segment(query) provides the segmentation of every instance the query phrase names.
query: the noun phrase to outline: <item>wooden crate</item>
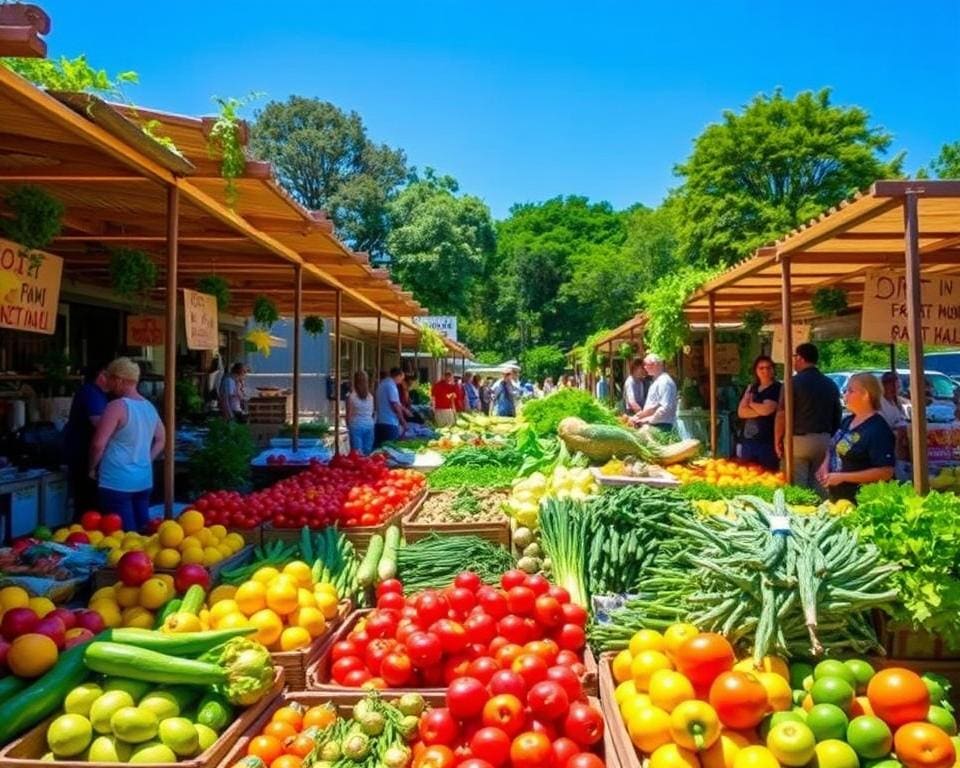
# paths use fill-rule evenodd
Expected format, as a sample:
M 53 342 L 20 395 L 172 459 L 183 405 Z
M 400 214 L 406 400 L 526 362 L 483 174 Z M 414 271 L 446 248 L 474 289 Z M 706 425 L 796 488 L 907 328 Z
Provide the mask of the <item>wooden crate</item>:
M 243 537 L 244 541 L 249 545 L 258 546 L 262 543 L 262 525 L 258 525 L 253 528 L 246 529 L 234 528 L 228 528 L 229 533 L 236 533 Z
M 407 543 L 418 541 L 432 534 L 445 535 L 471 535 L 479 537 L 501 546 L 509 550 L 511 545 L 511 528 L 509 519 L 506 515 L 502 515 L 502 521 L 497 523 L 479 522 L 445 523 L 421 523 L 417 520 L 427 500 L 434 496 L 451 492 L 447 491 L 429 491 L 419 502 L 402 520 L 402 532 Z
M 214 565 L 207 568 L 210 574 L 211 586 L 219 584 L 219 575 L 221 571 L 231 569 L 252 562 L 254 554 L 254 545 L 249 543 L 236 553 Z M 93 584 L 94 590 L 113 585 L 120 580 L 115 566 L 96 571 L 93 576 Z M 157 568 L 154 573 L 174 575 L 177 569 L 163 569 Z
M 321 654 L 315 657 L 307 671 L 307 690 L 330 691 L 347 691 L 352 689 L 343 687 L 331 681 L 330 670 L 332 662 L 331 653 L 333 645 L 346 638 L 359 621 L 370 613 L 370 609 L 362 609 L 353 612 L 341 625 Z M 580 681 L 587 696 L 596 696 L 598 692 L 598 667 L 596 659 L 588 646 L 584 650 L 584 665 L 586 670 Z M 424 694 L 442 693 L 446 687 L 431 688 L 417 688 L 389 689 L 398 692 L 414 691 Z
M 195 757 L 177 762 L 177 768 L 214 768 L 220 764 L 231 748 L 254 724 L 282 693 L 284 686 L 284 670 L 278 666 L 275 670 L 274 685 L 260 701 L 244 710 L 220 735 L 216 742 L 207 750 Z M 46 731 L 49 725 L 58 715 L 53 715 L 0 750 L 0 765 L 4 768 L 45 768 L 53 764 L 40 759 L 47 753 Z M 64 759 L 57 759 L 55 764 L 64 768 L 108 768 L 113 764 Z M 144 763 L 145 768 L 170 768 L 171 763 Z
M 880 642 L 889 658 L 901 659 L 960 661 L 960 646 L 951 646 L 941 637 L 924 631 L 898 625 L 890 620 L 883 612 L 876 610 L 874 614 L 874 622 Z
M 631 740 L 615 699 L 615 692 L 616 686 L 612 672 L 612 661 L 614 654 L 610 653 L 605 653 L 600 655 L 599 666 L 599 696 L 604 717 L 606 738 L 611 742 L 619 764 L 625 768 L 641 768 L 643 762 Z
M 318 637 L 306 648 L 293 651 L 279 651 L 270 653 L 274 665 L 282 667 L 285 674 L 285 682 L 288 690 L 297 691 L 307 690 L 307 671 L 314 660 L 319 655 L 331 644 L 339 626 L 353 610 L 351 600 L 340 600 L 337 616 L 327 622 L 328 630 Z

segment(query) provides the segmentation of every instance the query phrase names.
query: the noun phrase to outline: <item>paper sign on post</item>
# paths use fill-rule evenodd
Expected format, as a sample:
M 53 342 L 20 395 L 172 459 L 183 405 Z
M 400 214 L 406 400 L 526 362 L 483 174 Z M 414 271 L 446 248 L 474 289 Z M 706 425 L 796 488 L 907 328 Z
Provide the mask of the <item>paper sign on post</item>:
M 211 295 L 183 288 L 184 302 L 184 316 L 187 348 L 193 350 L 217 350 L 219 341 L 216 297 Z
M 905 342 L 909 340 L 906 282 L 904 274 L 875 270 L 866 273 L 861 328 L 861 340 L 885 343 Z M 960 346 L 960 277 L 937 275 L 928 275 L 921 278 L 921 303 L 919 308 L 922 328 L 922 342 L 927 345 Z
M 775 325 L 771 351 L 771 355 L 775 363 L 780 364 L 787 363 L 783 358 L 784 332 L 783 324 Z M 798 325 L 794 324 L 792 327 L 792 343 L 794 350 L 798 344 L 810 342 L 811 328 L 809 325 Z
M 63 260 L 59 257 L 36 250 L 27 249 L 12 241 L 0 239 L 0 327 L 45 334 L 53 334 L 56 326 Z
M 129 315 L 126 322 L 126 342 L 128 346 L 146 347 L 163 346 L 165 338 L 164 318 L 160 316 L 146 315 Z

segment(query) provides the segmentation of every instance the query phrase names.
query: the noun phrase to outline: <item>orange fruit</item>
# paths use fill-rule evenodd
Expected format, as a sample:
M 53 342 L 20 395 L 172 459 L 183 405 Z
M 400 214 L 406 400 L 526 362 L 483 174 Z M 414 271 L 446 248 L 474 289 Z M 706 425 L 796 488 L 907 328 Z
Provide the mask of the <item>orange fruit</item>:
M 283 744 L 277 739 L 270 736 L 260 735 L 251 740 L 247 749 L 247 755 L 257 757 L 264 761 L 265 764 L 270 765 L 278 758 L 283 755 Z
M 283 629 L 283 623 L 279 616 L 273 611 L 269 609 L 262 609 L 249 617 L 249 625 L 256 628 L 257 632 L 250 638 L 265 646 L 270 646 L 279 640 Z
M 657 707 L 650 706 L 640 709 L 634 713 L 627 724 L 631 741 L 636 748 L 648 754 L 652 753 L 661 746 L 670 743 L 672 739 L 670 732 L 670 714 Z
M 699 634 L 698 628 L 691 624 L 687 623 L 678 623 L 672 625 L 664 631 L 665 652 L 668 657 L 672 657 L 683 642 L 689 638 Z
M 162 548 L 177 549 L 185 536 L 184 529 L 176 521 L 168 520 L 161 524 L 158 530 L 158 540 Z
M 650 757 L 649 768 L 700 768 L 700 763 L 696 754 L 675 744 L 669 743 L 657 748 Z
M 789 682 L 790 676 L 788 664 L 782 658 L 775 656 L 764 656 L 759 667 L 756 666 L 751 658 L 744 659 L 735 664 L 734 670 L 754 674 L 758 672 L 764 672 L 777 674 Z
M 312 727 L 325 728 L 332 724 L 338 718 L 335 710 L 332 706 L 324 704 L 312 707 L 303 714 L 302 728 L 305 729 Z
M 49 613 L 56 609 L 56 605 L 49 598 L 43 597 L 31 597 L 28 601 L 28 607 L 34 611 L 38 617 L 44 617 Z
M 612 664 L 612 671 L 614 679 L 617 683 L 621 683 L 631 679 L 631 666 L 633 657 L 629 650 L 626 649 L 619 652 L 614 658 Z
M 290 651 L 308 647 L 312 639 L 309 631 L 302 627 L 288 627 L 282 631 L 280 638 L 280 647 L 282 651 Z
M 338 599 L 336 595 L 326 591 L 322 591 L 316 590 L 314 594 L 316 606 L 322 613 L 325 619 L 330 620 L 334 619 L 337 615 L 339 610 Z
M 734 758 L 734 768 L 780 768 L 780 765 L 771 751 L 764 746 L 752 745 L 741 749 L 737 752 Z
M 12 674 L 24 678 L 36 678 L 46 673 L 57 663 L 58 653 L 56 645 L 52 639 L 39 633 L 29 633 L 17 637 L 11 644 L 7 654 L 7 664 Z
M 313 583 L 312 571 L 310 567 L 306 562 L 300 561 L 292 561 L 284 566 L 282 572 L 293 577 L 300 587 L 307 588 L 311 587 Z
M 284 706 L 276 710 L 271 719 L 272 722 L 281 722 L 286 723 L 293 727 L 297 733 L 307 726 L 305 722 L 305 714 L 302 714 L 297 708 L 290 706 Z M 312 709 L 323 709 L 323 706 L 319 706 Z
M 270 768 L 301 768 L 302 764 L 302 758 L 292 754 L 284 754 L 270 763 Z
M 164 580 L 155 577 L 149 579 L 142 584 L 139 589 L 139 604 L 144 608 L 151 610 L 155 610 L 161 607 L 172 598 L 173 594 Z
M 298 731 L 291 724 L 281 721 L 272 721 L 263 728 L 262 735 L 271 736 L 276 738 L 283 742 L 288 738 L 297 736 Z
M 741 748 L 749 745 L 737 734 L 724 732 L 712 746 L 698 755 L 704 768 L 733 768 L 735 759 Z
M 204 518 L 201 512 L 191 509 L 183 512 L 180 516 L 177 521 L 183 532 L 187 535 L 192 535 L 204 528 Z
M 313 592 L 308 589 L 300 587 L 297 591 L 298 598 L 298 607 L 303 608 L 317 608 L 317 603 L 316 598 Z
M 0 589 L 0 613 L 11 608 L 22 607 L 28 607 L 29 601 L 29 593 L 21 587 L 17 586 L 9 586 Z
M 314 639 L 323 635 L 326 630 L 326 621 L 322 613 L 317 608 L 303 607 L 289 616 L 289 622 L 292 627 L 299 627 L 307 630 L 311 638 Z
M 773 711 L 787 711 L 793 708 L 793 696 L 791 687 L 787 680 L 778 673 L 774 672 L 756 672 L 755 675 L 766 691 L 770 706 Z
M 220 630 L 241 628 L 249 626 L 249 620 L 241 612 L 235 611 L 219 618 L 216 622 L 216 629 Z
M 209 611 L 211 623 L 216 626 L 222 618 L 230 614 L 240 612 L 239 606 L 234 599 L 223 599 L 218 602 L 213 604 Z
M 286 581 L 278 579 L 267 587 L 266 592 L 266 601 L 267 607 L 281 616 L 285 616 L 298 609 L 298 595 L 297 588 Z
M 631 674 L 638 691 L 647 693 L 650 681 L 652 674 L 659 670 L 672 669 L 672 664 L 665 654 L 654 650 L 646 650 L 633 657 L 631 664 Z
M 121 584 L 115 588 L 115 600 L 120 607 L 125 609 L 140 605 L 140 587 L 136 586 L 127 586 Z
M 692 683 L 683 675 L 671 670 L 661 669 L 656 671 L 651 675 L 649 683 L 649 695 L 651 704 L 671 713 L 678 704 L 696 698 Z
M 646 629 L 641 629 L 633 635 L 629 643 L 629 650 L 632 656 L 638 656 L 642 651 L 649 650 L 664 652 L 666 648 L 665 638 L 662 634 L 654 630 Z
M 245 615 L 249 617 L 266 607 L 266 588 L 263 583 L 256 581 L 248 581 L 241 584 L 235 593 L 234 598 L 240 611 Z

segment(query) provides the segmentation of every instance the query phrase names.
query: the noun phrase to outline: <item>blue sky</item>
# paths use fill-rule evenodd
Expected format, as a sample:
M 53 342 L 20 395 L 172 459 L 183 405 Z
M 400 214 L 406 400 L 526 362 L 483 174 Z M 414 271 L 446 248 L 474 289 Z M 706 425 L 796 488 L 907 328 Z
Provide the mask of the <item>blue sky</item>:
M 621 207 L 637 202 L 655 205 L 676 181 L 671 169 L 688 155 L 692 139 L 727 108 L 738 108 L 757 94 L 781 86 L 787 94 L 830 85 L 835 103 L 860 105 L 894 135 L 894 150 L 906 150 L 909 171 L 928 162 L 945 142 L 960 139 L 960 3 L 950 0 L 852 2 L 735 0 L 723 2 L 522 2 L 384 2 L 365 0 L 327 3 L 296 0 L 268 3 L 169 0 L 163 4 L 112 0 L 39 0 L 54 20 L 49 42 L 52 55 L 86 53 L 93 64 L 113 72 L 130 68 L 142 79 L 127 95 L 146 106 L 193 115 L 212 113 L 211 95 L 238 96 L 257 90 L 276 100 L 295 94 L 320 97 L 362 115 L 374 140 L 403 148 L 412 164 L 454 175 L 464 191 L 484 197 L 498 218 L 514 203 L 539 201 L 561 194 L 580 194 Z

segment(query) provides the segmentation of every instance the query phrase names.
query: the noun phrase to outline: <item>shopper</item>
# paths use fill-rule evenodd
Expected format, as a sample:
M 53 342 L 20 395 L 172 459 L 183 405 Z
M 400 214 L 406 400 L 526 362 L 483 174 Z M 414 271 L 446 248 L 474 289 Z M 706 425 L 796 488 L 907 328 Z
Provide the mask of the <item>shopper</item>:
M 467 410 L 466 395 L 463 379 L 460 375 L 455 375 L 454 380 L 454 384 L 456 388 L 456 409 L 459 414 Z
M 346 419 L 349 441 L 351 450 L 362 455 L 368 455 L 373 451 L 374 435 L 374 397 L 370 392 L 367 374 L 363 371 L 356 371 L 353 380 L 353 387 L 346 400 Z
M 659 430 L 669 432 L 674 428 L 677 414 L 678 393 L 676 384 L 666 371 L 663 358 L 655 354 L 648 354 L 643 361 L 644 368 L 647 374 L 652 380 L 647 392 L 643 409 L 634 415 L 630 422 L 636 426 L 649 425 Z
M 831 500 L 846 499 L 853 502 L 861 485 L 893 479 L 895 463 L 895 436 L 880 411 L 882 397 L 881 386 L 873 374 L 861 373 L 849 377 L 845 393 L 845 404 L 851 415 L 844 418 L 839 429 L 832 438 L 828 454 L 819 468 L 817 479 L 828 492 Z
M 390 369 L 389 375 L 381 380 L 376 390 L 375 403 L 376 414 L 374 432 L 374 449 L 378 448 L 385 442 L 399 439 L 406 427 L 406 419 L 400 399 L 398 386 L 404 377 L 402 369 L 395 367 Z
M 553 393 L 556 388 L 554 381 L 552 377 L 546 377 L 543 384 L 542 389 L 542 395 L 546 397 Z
M 232 366 L 229 374 L 224 377 L 219 387 L 218 396 L 220 412 L 226 420 L 233 420 L 242 423 L 247 423 L 245 383 L 245 378 L 249 370 L 243 362 L 237 362 Z
M 466 411 L 479 411 L 480 405 L 479 389 L 478 384 L 479 378 L 476 376 L 470 377 L 469 375 L 465 375 L 463 382 L 466 404 Z
M 492 396 L 493 378 L 488 376 L 479 388 L 480 402 L 481 412 L 485 415 L 489 415 L 491 411 L 493 397 Z M 479 376 L 475 378 L 479 379 Z
M 646 375 L 643 360 L 635 357 L 631 362 L 629 374 L 626 378 L 623 387 L 625 413 L 629 416 L 633 416 L 643 410 L 647 392 L 650 382 Z
M 516 400 L 520 396 L 520 392 L 513 381 L 513 373 L 510 369 L 503 373 L 503 377 L 493 386 L 492 391 L 493 406 L 495 415 L 502 417 L 516 417 Z
M 895 431 L 906 426 L 906 418 L 904 409 L 900 399 L 900 377 L 896 372 L 888 371 L 883 373 L 880 380 L 882 388 L 882 396 L 879 410 L 891 429 Z
M 741 445 L 741 458 L 773 471 L 779 470 L 779 460 L 774 444 L 776 415 L 781 397 L 782 384 L 775 379 L 774 361 L 769 356 L 759 355 L 753 363 L 754 381 L 744 392 L 737 409 L 738 416 L 743 420 L 743 439 Z
M 443 377 L 433 385 L 431 392 L 434 409 L 434 421 L 438 427 L 448 427 L 453 425 L 456 420 L 458 388 L 454 380 L 453 372 L 449 369 L 444 371 Z
M 837 385 L 817 369 L 819 354 L 817 347 L 809 342 L 798 345 L 792 362 L 796 373 L 793 377 L 793 405 L 794 417 L 792 441 L 793 448 L 792 481 L 795 485 L 818 490 L 816 473 L 826 457 L 832 435 L 840 428 L 841 412 L 840 396 Z M 784 400 L 782 396 L 775 423 L 775 447 L 778 457 L 784 457 L 785 418 Z
M 108 403 L 109 381 L 105 365 L 90 365 L 84 372 L 84 380 L 72 400 L 69 417 L 64 429 L 64 446 L 70 481 L 74 512 L 77 519 L 84 511 L 96 509 L 98 501 L 97 483 L 91 478 L 89 465 L 91 442 L 96 428 Z
M 90 457 L 91 476 L 98 479 L 101 512 L 119 514 L 123 521 L 124 530 L 144 530 L 149 522 L 149 505 L 153 484 L 152 462 L 163 452 L 165 437 L 164 427 L 154 406 L 137 391 L 141 368 L 133 360 L 122 357 L 113 361 L 107 369 L 110 385 L 117 398 L 107 405 L 98 424 L 91 444 Z
M 606 369 L 602 369 L 598 380 L 595 386 L 595 397 L 599 400 L 603 401 L 607 400 L 610 394 L 610 387 Z

